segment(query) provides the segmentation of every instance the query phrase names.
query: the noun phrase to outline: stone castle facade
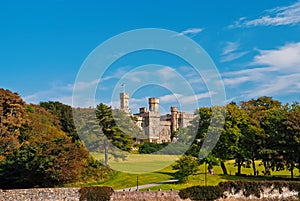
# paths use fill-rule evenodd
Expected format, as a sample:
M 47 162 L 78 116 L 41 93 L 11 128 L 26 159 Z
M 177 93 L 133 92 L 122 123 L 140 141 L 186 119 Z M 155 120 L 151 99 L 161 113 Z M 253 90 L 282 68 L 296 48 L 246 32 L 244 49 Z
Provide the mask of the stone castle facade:
M 159 111 L 159 98 L 149 98 L 148 102 L 149 106 L 149 110 L 145 107 L 139 108 L 139 113 L 133 114 L 137 119 L 137 125 L 142 129 L 143 133 L 147 136 L 149 141 L 154 143 L 158 143 L 171 142 L 171 133 L 179 129 L 179 128 L 183 128 L 188 126 L 190 121 L 194 118 L 194 114 L 190 114 L 183 112 L 179 112 L 177 107 L 170 107 L 170 114 L 161 115 Z M 120 108 L 127 113 L 131 114 L 129 107 L 129 100 L 130 98 L 129 93 L 120 93 Z

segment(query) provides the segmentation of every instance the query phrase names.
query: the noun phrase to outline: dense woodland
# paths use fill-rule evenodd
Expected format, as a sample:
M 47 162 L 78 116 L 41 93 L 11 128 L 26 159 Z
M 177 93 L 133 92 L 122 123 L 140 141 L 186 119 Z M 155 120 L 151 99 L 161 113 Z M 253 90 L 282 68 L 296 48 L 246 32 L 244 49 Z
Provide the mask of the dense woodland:
M 99 162 L 91 157 L 79 139 L 72 118 L 72 107 L 56 102 L 43 102 L 38 105 L 26 104 L 17 93 L 13 93 L 8 90 L 0 89 L 0 188 L 17 188 L 40 187 L 48 187 L 60 185 L 73 182 L 84 182 L 98 180 L 107 176 L 109 170 Z
M 210 128 L 212 111 L 217 114 L 214 121 L 218 121 L 218 114 L 220 121 L 225 120 L 224 125 L 221 129 L 221 134 L 219 140 L 211 153 L 203 160 L 212 166 L 216 160 L 220 162 L 224 174 L 228 174 L 224 162 L 227 160 L 235 160 L 237 168 L 237 174 L 241 175 L 241 168 L 244 166 L 252 167 L 253 171 L 253 175 L 257 175 L 256 166 L 255 161 L 259 160 L 264 167 L 264 174 L 269 176 L 270 170 L 279 171 L 285 169 L 289 170 L 293 179 L 295 169 L 300 169 L 300 106 L 297 102 L 290 104 L 281 104 L 280 102 L 269 97 L 261 97 L 248 101 L 244 101 L 239 104 L 233 103 L 227 104 L 224 111 L 224 107 L 201 108 L 197 110 L 198 115 L 197 120 L 193 123 L 199 125 L 196 139 L 193 144 L 186 154 L 198 157 L 200 148 L 202 141 L 206 136 L 208 129 L 214 129 L 214 123 Z M 216 129 L 220 129 L 220 127 L 216 126 Z
M 114 110 L 110 107 L 100 103 L 95 109 L 89 108 L 78 108 L 72 111 L 71 107 L 58 102 L 42 102 L 38 105 L 26 104 L 19 95 L 8 90 L 0 89 L 0 188 L 10 188 L 43 187 L 56 186 L 69 183 L 84 182 L 99 180 L 106 178 L 110 170 L 99 162 L 89 155 L 89 151 L 96 152 L 105 150 L 109 143 L 121 150 L 133 152 L 133 146 L 141 153 L 152 153 L 168 145 L 154 145 L 148 142 L 139 145 L 136 140 L 146 138 L 134 123 L 135 119 L 126 115 L 121 110 Z M 229 104 L 224 107 L 218 106 L 200 108 L 196 111 L 197 115 L 189 127 L 180 130 L 171 135 L 178 140 L 173 146 L 168 146 L 168 153 L 175 154 L 180 150 L 190 147 L 186 153 L 187 157 L 194 161 L 193 156 L 198 158 L 200 149 L 209 129 L 220 131 L 220 138 L 212 152 L 199 162 L 205 162 L 212 166 L 220 163 L 224 174 L 228 174 L 224 162 L 228 160 L 235 160 L 237 167 L 237 174 L 241 174 L 241 167 L 246 166 L 252 167 L 254 176 L 258 174 L 255 161 L 260 161 L 265 169 L 264 174 L 268 174 L 272 170 L 289 169 L 292 177 L 295 169 L 299 169 L 300 163 L 300 106 L 297 102 L 290 104 L 283 104 L 269 97 L 261 97 L 252 100 Z M 186 140 L 196 127 L 196 135 L 190 140 Z M 217 125 L 218 120 L 225 123 L 221 128 Z M 213 120 L 212 113 L 217 114 Z

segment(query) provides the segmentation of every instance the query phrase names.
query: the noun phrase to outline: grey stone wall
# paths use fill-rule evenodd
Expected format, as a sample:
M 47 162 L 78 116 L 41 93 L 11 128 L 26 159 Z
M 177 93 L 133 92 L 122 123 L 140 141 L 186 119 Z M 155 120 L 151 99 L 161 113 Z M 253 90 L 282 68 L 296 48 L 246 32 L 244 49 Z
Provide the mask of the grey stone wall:
M 154 191 L 140 192 L 142 191 L 136 192 L 130 192 L 126 191 L 128 192 L 116 192 L 112 195 L 111 200 L 112 201 L 183 201 L 179 196 L 178 193 L 178 191 Z M 184 201 L 190 201 L 190 199 L 185 199 Z
M 35 188 L 33 189 L 28 189 L 6 190 L 0 190 L 0 201 L 79 201 L 80 196 L 79 189 L 81 188 Z M 182 201 L 179 196 L 177 191 L 149 191 L 145 192 L 137 191 L 139 192 L 133 191 L 128 191 L 124 192 L 114 192 L 111 198 L 111 201 Z M 184 201 L 190 201 L 188 198 Z
M 80 188 L 35 188 L 33 189 L 27 189 L 5 190 L 0 190 L 0 201 L 79 201 L 80 196 L 79 191 Z
M 0 201 L 79 201 L 80 196 L 79 189 L 81 188 L 35 188 L 33 189 L 28 189 L 6 190 L 0 190 Z M 147 191 L 143 192 L 139 191 L 138 192 L 134 191 L 126 191 L 122 192 L 114 192 L 111 198 L 111 201 L 192 201 L 189 199 L 184 200 L 180 198 L 177 191 Z M 239 200 L 255 201 L 253 200 L 259 201 L 292 200 L 298 200 L 297 193 L 299 192 L 290 191 L 286 188 L 284 188 L 282 193 L 280 193 L 276 190 L 272 190 L 272 188 L 264 189 L 261 195 L 260 199 L 253 196 L 248 197 L 244 197 L 242 192 L 227 192 L 227 198 L 220 199 L 217 201 L 233 201 Z

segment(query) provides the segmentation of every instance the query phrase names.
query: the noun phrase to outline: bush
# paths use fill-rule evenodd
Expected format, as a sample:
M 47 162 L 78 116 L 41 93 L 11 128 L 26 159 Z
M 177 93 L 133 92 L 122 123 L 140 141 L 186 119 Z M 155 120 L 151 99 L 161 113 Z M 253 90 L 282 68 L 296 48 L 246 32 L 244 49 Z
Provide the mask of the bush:
M 223 194 L 223 192 L 219 186 L 195 186 L 186 189 L 180 190 L 179 194 L 180 198 L 185 199 L 189 198 L 193 200 L 205 200 L 210 201 L 220 198 Z
M 244 197 L 250 197 L 248 196 L 253 195 L 259 198 L 261 193 L 264 188 L 269 188 L 273 185 L 273 190 L 278 190 L 282 194 L 282 188 L 287 187 L 290 191 L 294 191 L 298 192 L 298 198 L 300 198 L 300 182 L 275 181 L 269 181 L 265 182 L 257 181 L 250 182 L 246 181 L 232 181 L 228 182 L 222 182 L 217 186 L 196 186 L 180 190 L 179 195 L 183 200 L 189 198 L 193 200 L 215 200 L 219 198 L 223 197 L 225 190 L 230 192 L 233 188 L 237 194 L 242 189 Z
M 149 142 L 145 142 L 144 144 L 140 146 L 139 151 L 140 154 L 150 154 L 156 152 L 157 152 L 162 149 L 168 145 L 168 143 L 166 143 L 158 144 Z
M 93 186 L 91 187 L 84 187 L 79 190 L 80 196 L 80 201 L 109 201 L 112 194 L 114 192 L 112 188 L 110 187 L 105 186 L 101 187 L 97 186 Z

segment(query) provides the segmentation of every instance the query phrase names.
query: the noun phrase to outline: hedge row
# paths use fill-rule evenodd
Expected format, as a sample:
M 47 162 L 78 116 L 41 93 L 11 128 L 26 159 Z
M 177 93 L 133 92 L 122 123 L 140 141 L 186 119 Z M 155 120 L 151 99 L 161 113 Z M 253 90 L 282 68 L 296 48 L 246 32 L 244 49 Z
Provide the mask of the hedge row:
M 89 187 L 84 187 L 79 190 L 80 196 L 80 201 L 109 201 L 111 196 L 113 193 L 114 192 L 112 188 L 111 187 L 103 186 L 102 187 L 98 186 L 93 186 Z
M 180 190 L 179 195 L 183 200 L 189 198 L 193 200 L 200 200 L 200 201 L 204 200 L 208 201 L 215 200 L 220 198 L 224 198 L 224 192 L 227 191 L 231 192 L 233 188 L 236 194 L 242 189 L 244 197 L 249 197 L 251 194 L 259 198 L 260 198 L 260 194 L 264 188 L 271 188 L 273 185 L 273 190 L 278 190 L 282 194 L 282 188 L 285 187 L 289 189 L 290 191 L 294 191 L 298 192 L 298 198 L 300 198 L 300 182 L 277 181 L 264 181 L 266 182 L 258 181 L 249 182 L 247 181 L 232 181 L 228 182 L 222 182 L 217 186 L 195 186 Z

